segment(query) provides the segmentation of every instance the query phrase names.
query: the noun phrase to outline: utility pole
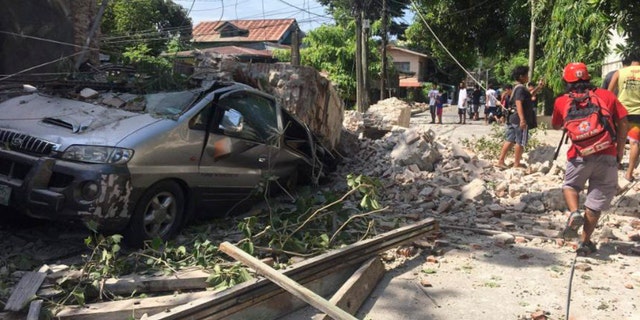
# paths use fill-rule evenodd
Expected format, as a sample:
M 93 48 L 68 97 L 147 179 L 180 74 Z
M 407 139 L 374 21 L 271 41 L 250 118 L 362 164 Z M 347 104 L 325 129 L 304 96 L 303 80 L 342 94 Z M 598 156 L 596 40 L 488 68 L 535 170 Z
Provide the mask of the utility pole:
M 369 96 L 370 80 L 368 76 L 369 65 L 368 64 L 368 41 L 369 37 L 368 35 L 368 31 L 370 27 L 370 22 L 365 16 L 366 12 L 368 8 L 364 8 L 366 9 L 361 11 L 362 17 L 362 38 L 361 36 L 362 44 L 362 75 L 363 83 L 362 81 L 363 89 L 362 95 L 363 111 L 369 108 L 370 102 Z
M 535 29 L 536 27 L 534 13 L 534 0 L 530 0 L 531 4 L 531 17 L 530 29 L 529 52 L 529 74 L 528 74 L 530 81 L 533 81 L 534 70 L 535 64 L 535 50 L 536 34 Z
M 386 97 L 385 91 L 386 89 L 385 83 L 387 79 L 387 61 L 386 52 L 387 54 L 386 48 L 388 40 L 387 35 L 388 31 L 387 10 L 387 0 L 382 0 L 382 37 L 381 60 L 381 64 L 380 87 L 380 100 L 384 100 Z
M 292 39 L 291 64 L 294 66 L 299 66 L 300 64 L 300 47 L 299 42 L 300 44 L 299 32 L 299 28 L 296 23 L 295 28 L 293 32 Z
M 358 112 L 364 112 L 365 110 L 363 98 L 363 91 L 364 85 L 363 85 L 362 60 L 362 13 L 361 1 L 357 0 L 353 2 L 354 4 L 354 15 L 356 19 L 356 59 L 355 63 L 356 79 L 356 107 Z

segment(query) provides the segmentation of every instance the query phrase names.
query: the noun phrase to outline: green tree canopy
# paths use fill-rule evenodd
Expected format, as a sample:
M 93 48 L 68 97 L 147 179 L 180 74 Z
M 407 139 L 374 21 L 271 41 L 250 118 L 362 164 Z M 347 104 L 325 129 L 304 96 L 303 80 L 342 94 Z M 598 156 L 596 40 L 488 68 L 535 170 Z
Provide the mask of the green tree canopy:
M 126 48 L 132 48 L 143 44 L 150 49 L 150 54 L 158 54 L 166 48 L 168 42 L 176 37 L 182 44 L 186 44 L 190 39 L 192 27 L 192 22 L 184 8 L 170 0 L 110 0 L 101 23 L 102 41 L 101 47 L 113 53 L 121 53 L 127 50 Z

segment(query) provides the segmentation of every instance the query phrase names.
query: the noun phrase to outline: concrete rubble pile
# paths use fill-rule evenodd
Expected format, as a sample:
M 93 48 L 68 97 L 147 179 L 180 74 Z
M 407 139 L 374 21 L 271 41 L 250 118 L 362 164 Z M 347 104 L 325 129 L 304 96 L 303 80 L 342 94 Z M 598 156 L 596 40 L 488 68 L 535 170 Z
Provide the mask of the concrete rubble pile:
M 526 170 L 518 169 L 497 170 L 491 163 L 452 141 L 440 139 L 431 131 L 418 127 L 406 128 L 395 126 L 379 139 L 371 139 L 360 133 L 354 132 L 359 138 L 359 149 L 351 154 L 337 173 L 337 179 L 350 173 L 366 175 L 380 180 L 385 188 L 380 193 L 382 205 L 391 208 L 381 216 L 381 224 L 395 225 L 394 219 L 416 220 L 433 217 L 439 220 L 441 224 L 478 229 L 486 229 L 525 234 L 545 238 L 556 238 L 566 222 L 565 212 L 566 208 L 561 188 L 565 162 L 557 160 L 552 163 L 547 148 L 528 153 L 529 166 Z M 597 228 L 595 236 L 626 241 L 635 239 L 640 232 L 637 197 L 614 198 L 618 205 L 610 210 L 616 212 L 610 216 L 616 228 Z M 348 112 L 345 116 L 345 127 L 349 130 L 363 130 L 361 116 L 356 112 Z M 510 241 L 497 237 L 497 241 Z

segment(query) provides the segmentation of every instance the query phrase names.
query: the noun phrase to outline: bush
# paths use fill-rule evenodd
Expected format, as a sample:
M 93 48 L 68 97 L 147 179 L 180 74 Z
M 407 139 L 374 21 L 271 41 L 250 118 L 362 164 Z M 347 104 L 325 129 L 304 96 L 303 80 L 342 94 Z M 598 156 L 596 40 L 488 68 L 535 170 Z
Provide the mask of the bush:
M 477 137 L 473 135 L 469 138 L 465 138 L 461 140 L 463 146 L 472 150 L 485 159 L 492 160 L 496 160 L 499 158 L 502 146 L 505 140 L 505 136 L 506 126 L 493 122 L 490 134 L 485 136 Z M 543 143 L 538 137 L 540 133 L 545 134 L 546 130 L 546 125 L 544 124 L 539 124 L 538 128 L 530 130 L 529 135 L 529 140 L 527 145 L 525 151 L 531 150 L 540 147 Z

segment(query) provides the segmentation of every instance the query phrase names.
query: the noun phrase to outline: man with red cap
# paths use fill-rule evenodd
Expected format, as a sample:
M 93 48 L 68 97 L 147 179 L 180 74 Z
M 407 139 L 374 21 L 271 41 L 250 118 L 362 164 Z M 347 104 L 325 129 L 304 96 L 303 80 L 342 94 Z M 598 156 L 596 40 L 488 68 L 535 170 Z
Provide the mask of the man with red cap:
M 614 94 L 610 91 L 593 86 L 590 81 L 590 77 L 585 63 L 568 63 L 564 69 L 563 79 L 566 84 L 566 92 L 555 100 L 552 118 L 552 125 L 554 129 L 568 129 L 576 109 L 599 107 L 602 117 L 607 120 L 607 125 L 614 129 L 613 135 L 615 140 L 596 148 L 584 149 L 574 140 L 567 153 L 567 160 L 565 176 L 562 188 L 566 204 L 570 212 L 563 235 L 566 238 L 577 237 L 579 228 L 584 224 L 577 251 L 578 255 L 588 255 L 596 251 L 596 245 L 591 241 L 591 237 L 602 211 L 609 208 L 611 200 L 615 195 L 618 184 L 617 168 L 623 155 L 627 130 L 627 111 Z M 584 205 L 584 210 L 579 210 L 579 195 L 588 180 L 588 188 Z M 579 123 L 580 129 L 587 130 L 591 124 L 586 121 Z

